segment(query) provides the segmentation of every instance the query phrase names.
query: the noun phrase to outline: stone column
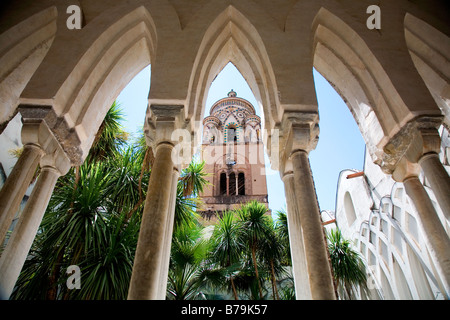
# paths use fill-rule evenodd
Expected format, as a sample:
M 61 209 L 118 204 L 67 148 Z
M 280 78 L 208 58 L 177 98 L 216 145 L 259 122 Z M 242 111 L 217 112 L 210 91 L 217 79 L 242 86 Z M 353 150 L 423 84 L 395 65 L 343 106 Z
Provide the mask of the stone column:
M 136 252 L 130 286 L 128 299 L 146 299 L 153 300 L 159 298 L 159 286 L 161 274 L 161 265 L 163 261 L 164 251 L 164 236 L 166 229 L 168 211 L 170 204 L 170 198 L 172 182 L 172 172 L 173 164 L 171 156 L 174 145 L 167 143 L 161 143 L 157 147 L 149 183 L 147 194 Z
M 326 300 L 335 299 L 335 295 L 330 267 L 328 260 L 326 243 L 324 241 L 323 232 L 315 189 L 309 163 L 308 154 L 305 150 L 294 150 L 291 155 L 294 175 L 294 189 L 296 193 L 297 203 L 300 218 L 302 225 L 303 242 L 304 244 L 312 300 Z
M 34 144 L 26 144 L 23 148 L 22 154 L 21 154 L 12 171 L 8 177 L 4 185 L 0 191 L 0 243 L 2 243 L 5 237 L 14 217 L 18 210 L 21 202 L 27 190 L 36 171 L 42 152 L 41 148 Z
M 162 267 L 164 263 L 164 258 L 170 249 L 165 243 L 165 237 L 169 222 L 168 216 L 172 198 L 174 160 L 173 162 L 174 141 L 172 141 L 172 135 L 176 129 L 181 127 L 182 106 L 160 105 L 151 105 L 150 110 L 150 116 L 147 120 L 145 130 L 147 141 L 152 147 L 155 152 L 155 157 L 150 178 L 137 247 L 135 257 L 128 296 L 129 300 L 152 300 L 161 299 L 162 295 L 161 289 Z
M 411 163 L 404 158 L 402 158 L 392 176 L 396 181 L 403 182 L 406 192 L 414 204 L 418 215 L 418 219 L 423 231 L 423 232 L 431 258 L 436 268 L 439 278 L 442 279 L 441 289 L 448 299 L 450 298 L 450 240 L 441 222 L 429 196 L 418 177 L 420 171 L 419 164 Z
M 287 213 L 289 237 L 294 281 L 295 287 L 296 299 L 301 300 L 307 300 L 311 299 L 311 295 L 307 270 L 306 263 L 305 251 L 302 237 L 303 237 L 302 233 L 299 209 L 297 206 L 296 195 L 294 188 L 294 175 L 292 171 L 288 171 L 282 178 L 284 184 L 287 206 Z
M 294 178 L 294 187 L 296 203 L 301 223 L 302 234 L 311 295 L 311 298 L 315 300 L 336 300 L 332 275 L 328 258 L 327 247 L 323 234 L 323 229 L 320 217 L 320 212 L 308 156 L 309 151 L 314 149 L 317 143 L 318 137 L 318 113 L 300 113 L 290 112 L 284 114 L 282 126 L 285 143 L 284 150 L 284 157 L 291 161 Z
M 172 239 L 174 223 L 175 213 L 175 209 L 177 193 L 177 188 L 179 173 L 179 169 L 173 168 L 172 181 L 170 200 L 170 204 L 169 209 L 167 215 L 166 228 L 164 236 L 164 254 L 160 272 L 161 273 L 160 280 L 160 286 L 158 300 L 165 300 L 166 296 L 168 275 L 169 271 L 170 256 Z
M 47 135 L 47 142 L 45 145 L 45 154 L 40 160 L 41 171 L 37 181 L 14 230 L 0 259 L 0 290 L 4 298 L 9 297 L 13 289 L 33 242 L 53 191 L 54 187 L 59 176 L 66 174 L 70 167 L 70 162 L 56 141 L 51 135 Z
M 408 126 L 415 128 L 408 133 L 404 135 L 410 141 L 404 156 L 408 162 L 414 164 L 418 163 L 423 171 L 428 181 L 447 220 L 450 220 L 450 177 L 440 161 L 438 154 L 441 148 L 441 138 L 438 129 L 441 123 L 440 119 L 436 119 L 424 117 L 417 120 Z M 399 159 L 399 162 L 403 161 Z
M 40 175 L 22 214 L 5 249 L 0 259 L 0 285 L 2 293 L 5 298 L 9 297 L 13 289 L 25 261 L 34 239 L 57 180 L 60 175 L 56 169 L 49 167 L 43 167 L 41 171 Z
M 436 211 L 425 189 L 417 176 L 408 178 L 403 181 L 406 192 L 413 202 L 416 208 L 426 239 L 427 239 L 429 252 L 435 264 L 436 269 L 440 276 L 445 292 L 446 298 L 450 300 L 450 240 L 440 221 Z
M 450 220 L 450 179 L 448 174 L 446 170 L 442 164 L 437 153 L 433 152 L 426 154 L 422 156 L 418 162 L 424 172 L 425 175 L 430 184 L 430 185 L 447 220 Z

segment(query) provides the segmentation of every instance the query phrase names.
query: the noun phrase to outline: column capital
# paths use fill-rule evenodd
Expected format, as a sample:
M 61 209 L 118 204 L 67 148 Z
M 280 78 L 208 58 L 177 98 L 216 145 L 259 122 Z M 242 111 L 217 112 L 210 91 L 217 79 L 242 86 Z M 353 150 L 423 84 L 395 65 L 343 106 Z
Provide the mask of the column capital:
M 173 134 L 176 129 L 187 129 L 187 123 L 184 118 L 184 105 L 165 105 L 159 104 L 157 105 L 150 105 L 147 110 L 146 120 L 144 127 L 144 131 L 147 142 L 148 145 L 155 149 L 158 144 L 165 142 L 175 144 Z
M 384 172 L 388 174 L 392 174 L 404 156 L 410 162 L 417 163 L 424 154 L 432 152 L 439 153 L 441 140 L 439 134 L 438 129 L 442 122 L 442 117 L 430 117 L 426 116 L 416 118 L 403 126 L 385 145 L 383 149 L 382 161 L 379 165 Z
M 417 132 L 406 155 L 410 161 L 415 162 L 419 162 L 422 157 L 429 154 L 439 154 L 441 145 L 441 138 L 437 129 L 438 128 L 418 128 Z
M 21 134 L 22 138 L 22 143 L 25 145 L 31 145 L 41 149 L 42 155 L 41 154 L 40 164 L 41 168 L 46 167 L 51 167 L 57 170 L 60 175 L 65 175 L 71 167 L 71 161 L 56 138 L 43 119 L 38 117 L 32 118 L 25 116 L 23 122 L 22 130 Z
M 33 126 L 40 127 L 42 131 L 44 126 L 48 132 L 49 131 L 66 155 L 74 165 L 80 165 L 84 159 L 83 154 L 84 154 L 82 142 L 76 129 L 72 128 L 68 123 L 65 117 L 57 115 L 52 105 L 39 105 L 19 104 L 18 109 L 22 116 L 22 122 L 24 126 L 22 130 L 22 143 L 25 144 L 30 143 L 39 145 L 40 143 L 35 140 L 39 137 L 32 131 L 36 129 L 27 130 L 26 125 L 29 129 Z M 30 134 L 26 134 L 28 130 Z
M 319 117 L 318 113 L 312 112 L 285 112 L 283 116 L 281 126 L 284 139 L 284 151 L 288 158 L 292 152 L 296 150 L 303 150 L 309 153 L 312 150 L 317 146 L 319 131 Z

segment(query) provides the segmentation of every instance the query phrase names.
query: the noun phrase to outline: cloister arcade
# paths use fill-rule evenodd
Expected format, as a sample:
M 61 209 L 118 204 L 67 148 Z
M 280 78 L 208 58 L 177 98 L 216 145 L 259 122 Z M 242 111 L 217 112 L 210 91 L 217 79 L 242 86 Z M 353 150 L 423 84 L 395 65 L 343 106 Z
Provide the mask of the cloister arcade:
M 0 9 L 0 133 L 19 111 L 23 124 L 21 138 L 24 150 L 0 192 L 0 239 L 4 238 L 37 165 L 41 167 L 40 176 L 0 260 L 0 288 L 4 297 L 9 297 L 28 253 L 58 177 L 67 173 L 70 167 L 83 162 L 108 109 L 124 87 L 140 70 L 151 64 L 151 81 L 145 125 L 147 144 L 152 147 L 155 159 L 146 200 L 129 292 L 128 299 L 164 299 L 165 295 L 176 185 L 180 170 L 191 153 L 185 147 L 183 155 L 173 155 L 176 143 L 172 134 L 177 128 L 193 136 L 200 130 L 208 89 L 212 81 L 228 62 L 232 62 L 246 79 L 259 105 L 267 151 L 273 168 L 279 171 L 285 186 L 296 295 L 298 299 L 335 299 L 308 153 L 315 148 L 319 134 L 319 117 L 313 77 L 313 66 L 330 82 L 348 105 L 360 129 L 372 161 L 404 186 L 417 209 L 430 253 L 443 282 L 448 299 L 450 295 L 450 241 L 418 176 L 420 169 L 424 172 L 446 217 L 450 219 L 450 179 L 438 157 L 440 145 L 439 127 L 450 123 L 450 70 L 449 9 L 445 1 L 388 1 L 381 4 L 381 29 L 370 29 L 366 26 L 368 1 L 305 0 L 258 1 L 244 0 L 204 0 L 192 1 L 164 0 L 70 1 L 23 1 L 2 1 Z M 67 29 L 67 6 L 77 4 L 82 12 L 82 29 Z

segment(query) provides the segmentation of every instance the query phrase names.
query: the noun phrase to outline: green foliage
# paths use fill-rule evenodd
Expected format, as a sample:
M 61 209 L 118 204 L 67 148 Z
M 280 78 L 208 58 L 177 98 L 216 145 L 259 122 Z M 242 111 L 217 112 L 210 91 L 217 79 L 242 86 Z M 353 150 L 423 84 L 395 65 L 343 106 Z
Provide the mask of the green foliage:
M 200 237 L 201 231 L 199 227 L 190 225 L 182 225 L 174 233 L 171 249 L 171 256 L 168 280 L 168 286 L 167 291 L 169 299 L 178 300 L 185 300 L 198 298 L 198 290 L 202 285 L 202 271 L 201 264 L 206 256 L 206 249 L 207 243 Z
M 202 192 L 204 187 L 209 184 L 204 177 L 208 175 L 204 172 L 204 168 L 205 162 L 196 163 L 198 162 L 191 162 L 187 168 L 183 170 L 180 176 L 180 183 L 182 187 L 184 197 L 188 197 L 197 196 Z
M 290 278 L 281 262 L 289 260 L 285 257 L 286 249 L 280 237 L 282 228 L 279 224 L 272 221 L 267 208 L 264 204 L 252 201 L 233 211 L 224 212 L 215 226 L 207 246 L 209 251 L 204 260 L 200 263 L 195 281 L 199 282 L 195 288 L 203 293 L 203 297 L 210 297 L 226 299 L 266 299 L 270 298 L 279 299 L 278 289 L 282 281 Z M 180 259 L 179 255 L 172 252 L 172 261 Z M 174 244 L 178 235 L 174 234 Z M 293 297 L 286 294 L 282 297 Z
M 364 263 L 358 252 L 352 249 L 350 241 L 343 238 L 339 229 L 329 231 L 327 237 L 329 242 L 328 247 L 329 252 L 334 275 L 340 297 L 344 299 L 350 299 L 355 298 L 357 286 L 360 286 L 362 290 L 367 290 L 367 277 Z
M 89 154 L 83 165 L 71 169 L 69 173 L 58 180 L 29 256 L 20 275 L 12 296 L 13 299 L 126 299 L 129 285 L 145 197 L 150 176 L 149 157 L 151 150 L 146 146 L 142 135 L 137 141 L 131 144 L 126 144 L 127 134 L 123 132 L 120 122 L 122 118 L 121 110 L 115 102 L 111 107 L 99 129 Z M 191 164 L 182 174 L 178 187 L 175 218 L 177 228 L 184 225 L 196 226 L 195 209 L 200 203 L 197 196 L 203 187 L 204 180 L 203 165 Z M 78 265 L 81 269 L 82 290 L 68 290 L 65 282 L 67 278 L 66 271 L 70 265 Z M 186 184 L 191 185 L 192 194 L 186 194 Z

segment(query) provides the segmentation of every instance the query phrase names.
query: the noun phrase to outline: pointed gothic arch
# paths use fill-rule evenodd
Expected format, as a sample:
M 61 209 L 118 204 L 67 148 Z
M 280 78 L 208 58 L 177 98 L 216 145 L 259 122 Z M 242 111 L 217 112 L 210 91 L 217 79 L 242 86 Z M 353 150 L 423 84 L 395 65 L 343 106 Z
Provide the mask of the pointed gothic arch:
M 0 64 L 2 67 L 0 71 L 0 105 L 2 106 L 0 112 L 0 134 L 16 112 L 20 95 L 49 50 L 54 40 L 57 29 L 57 25 L 56 21 L 58 13 L 56 7 L 52 6 L 37 13 L 31 16 L 0 34 Z
M 391 161 L 391 159 L 385 159 L 384 148 L 389 141 L 409 122 L 421 116 L 441 116 L 437 106 L 429 105 L 429 111 L 424 111 L 428 106 L 416 111 L 417 106 L 407 105 L 404 92 L 400 93 L 391 76 L 377 57 L 375 52 L 369 47 L 361 35 L 340 18 L 325 8 L 321 8 L 315 17 L 312 30 L 313 34 L 313 46 L 314 66 L 334 87 L 343 98 L 354 117 L 365 141 L 369 152 L 374 162 L 381 165 L 386 161 Z
M 441 109 L 445 117 L 444 122 L 449 129 L 450 125 L 450 39 L 446 34 L 438 30 L 423 20 L 407 12 L 404 19 L 404 28 L 406 44 L 414 64 L 437 104 Z
M 151 59 L 156 49 L 156 34 L 154 22 L 144 5 L 133 9 L 128 8 L 125 12 L 123 7 L 116 8 L 112 11 L 108 11 L 98 17 L 80 31 L 89 36 L 89 40 L 84 42 L 80 45 L 76 42 L 69 42 L 64 45 L 59 43 L 55 50 L 50 50 L 40 67 L 33 76 L 21 96 L 21 104 L 32 106 L 51 106 L 50 116 L 46 120 L 48 125 L 67 153 L 71 158 L 73 164 L 81 164 L 88 152 L 98 129 L 108 109 L 121 91 L 135 75 L 151 63 Z M 70 68 L 61 70 L 57 80 L 52 82 L 52 86 L 44 88 L 38 85 L 41 79 L 49 76 L 49 72 L 53 72 L 59 65 L 54 63 L 54 60 L 69 64 Z M 74 47 L 73 55 L 66 55 L 65 46 Z
M 256 29 L 247 18 L 233 6 L 228 6 L 211 24 L 206 31 L 199 49 L 191 76 L 190 85 L 189 107 L 193 109 L 193 117 L 195 121 L 200 121 L 203 115 L 206 99 L 210 84 L 220 71 L 230 62 L 234 64 L 247 81 L 266 117 L 265 127 L 270 127 L 280 119 L 280 114 L 275 77 L 263 42 Z

